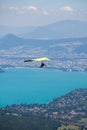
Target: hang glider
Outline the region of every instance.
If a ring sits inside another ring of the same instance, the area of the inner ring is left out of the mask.
[[[46,57],[41,57],[43,58],[37,58],[28,60],[24,60],[24,62],[29,62],[36,61],[40,62],[45,61],[49,61],[50,59]]]
[[[40,68],[45,67],[43,66],[47,66],[42,62],[45,61],[50,61],[50,59],[46,57],[40,57],[42,58],[37,58],[28,60],[24,60],[24,62],[31,62],[36,61],[37,62],[41,62]]]

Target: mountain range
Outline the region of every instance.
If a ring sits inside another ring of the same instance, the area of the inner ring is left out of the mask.
[[[68,38],[87,37],[87,22],[74,20],[64,20],[66,21],[61,21],[54,23],[42,26],[33,26],[25,27],[27,26],[23,27],[16,27],[0,26],[0,38],[3,35],[5,35],[9,33],[10,33],[14,34],[23,38],[34,39],[50,39],[48,40],[52,39],[50,40],[55,39],[59,39]]]
[[[28,33],[25,35],[27,38],[42,39],[56,39],[67,38],[82,37],[86,37],[87,35],[87,22],[83,22],[74,20],[68,20],[66,21],[57,22],[52,24],[51,24],[40,27],[37,28],[30,33]]]
[[[22,50],[24,49],[25,51],[25,48],[29,49],[34,48],[38,48],[36,47],[42,48],[49,51],[54,51],[65,52],[69,53],[67,52],[83,53],[87,53],[87,37],[79,38],[73,38],[61,39],[49,40],[45,40],[31,39],[27,39],[21,38],[17,36],[12,34],[9,34],[0,39],[0,50],[5,49],[10,49],[15,47],[19,48],[18,47],[22,46]]]

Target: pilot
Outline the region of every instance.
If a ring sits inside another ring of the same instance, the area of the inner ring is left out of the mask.
[[[42,62],[40,66],[40,68],[44,68],[42,67],[47,66]]]

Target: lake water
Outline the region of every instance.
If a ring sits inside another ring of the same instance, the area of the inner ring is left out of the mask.
[[[87,88],[87,73],[85,72],[67,72],[59,71],[55,69],[50,69],[32,68],[10,68],[5,70],[5,72],[1,73],[0,74],[0,107],[6,106],[7,105],[25,103],[41,103],[41,104],[50,102],[53,99],[61,96],[77,88]]]

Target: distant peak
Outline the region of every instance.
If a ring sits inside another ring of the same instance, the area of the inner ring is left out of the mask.
[[[8,34],[4,36],[3,39],[21,39],[21,38],[13,34]]]
[[[10,33],[4,36],[5,37],[18,37],[15,35]]]

